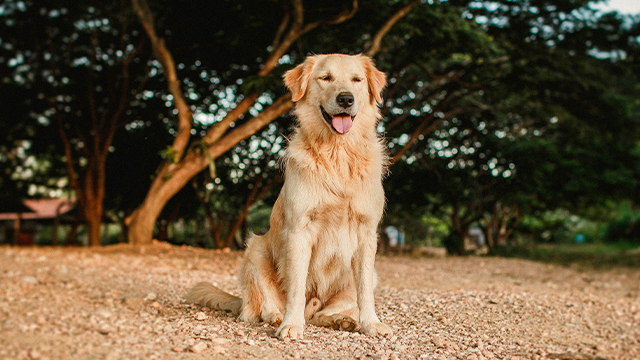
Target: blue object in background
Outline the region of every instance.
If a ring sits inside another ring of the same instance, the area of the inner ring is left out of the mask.
[[[575,238],[576,243],[583,243],[585,239],[585,236],[582,234],[577,234]]]

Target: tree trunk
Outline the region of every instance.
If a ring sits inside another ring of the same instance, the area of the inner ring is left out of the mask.
[[[185,161],[182,167],[176,168],[172,174],[168,170],[160,173],[155,179],[141,206],[132,213],[126,220],[128,227],[128,234],[130,243],[139,245],[152,243],[153,231],[155,223],[167,202],[196,174],[205,168],[208,164],[204,158],[191,155],[189,160]]]
[[[224,244],[221,239],[220,228],[216,222],[215,217],[210,204],[203,204],[205,211],[211,234],[215,244],[216,249],[220,249],[224,248]]]
[[[88,229],[89,237],[89,246],[93,247],[101,245],[101,238],[100,234],[102,222],[104,193],[105,185],[105,168],[106,156],[100,153],[98,145],[102,140],[97,134],[93,139],[94,147],[94,152],[89,160],[84,177],[83,191],[85,200],[82,208]]]
[[[18,245],[19,243],[19,238],[21,231],[21,213],[18,213],[14,222],[13,237],[12,241],[14,246]]]
[[[100,235],[101,229],[101,214],[95,214],[95,213],[90,215],[90,216],[86,218],[86,223],[88,228],[89,238],[89,246],[94,247],[101,245],[101,239]]]
[[[490,248],[494,248],[500,245],[506,244],[512,232],[519,224],[522,218],[517,205],[506,206],[501,203],[495,203],[492,214],[484,217],[486,229],[487,242]]]
[[[461,218],[461,206],[459,201],[455,202],[450,218],[451,219],[452,231],[445,240],[445,246],[450,254],[464,255],[466,254],[465,245],[465,240],[468,233],[469,224]]]
[[[166,165],[157,176],[151,186],[142,205],[126,220],[129,227],[129,239],[132,244],[149,244],[152,239],[153,228],[155,221],[168,201],[181,189],[185,186],[190,179],[209,165],[207,156],[190,153],[180,163],[170,167]],[[210,156],[215,159],[241,141],[247,138],[277,117],[294,107],[289,93],[279,99],[248,122],[234,129],[209,147]]]
[[[78,218],[77,218],[71,226],[71,230],[67,234],[65,238],[64,245],[64,246],[68,246],[72,244],[72,242],[78,243],[77,242],[76,236],[77,234],[78,228],[81,222]]]
[[[267,185],[262,188],[263,178],[260,174],[255,182],[254,187],[247,198],[243,209],[230,229],[225,242],[225,247],[231,247],[235,239],[237,232],[244,226],[250,207],[266,195],[274,186],[283,181],[283,177],[278,173],[273,176]],[[257,193],[259,189],[261,193]]]
[[[122,243],[126,242],[127,238],[127,227],[122,217],[118,216],[117,221],[118,219],[118,223],[120,230],[118,238],[118,243]]]

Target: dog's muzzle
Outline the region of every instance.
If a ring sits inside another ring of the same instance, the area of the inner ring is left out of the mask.
[[[356,115],[351,115],[347,113],[340,113],[333,115],[331,115],[325,111],[325,110],[321,105],[320,108],[322,115],[325,120],[332,128],[335,131],[339,134],[344,134],[348,133],[352,126]]]

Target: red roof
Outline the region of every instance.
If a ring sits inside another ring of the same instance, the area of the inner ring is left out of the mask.
[[[58,215],[64,214],[74,209],[75,207],[75,200],[61,199],[41,199],[37,200],[33,199],[22,200],[24,205],[33,210],[33,212],[21,214],[21,219],[25,220],[38,219],[54,219],[58,213]],[[0,213],[0,220],[7,220],[16,219],[18,215],[17,213]]]

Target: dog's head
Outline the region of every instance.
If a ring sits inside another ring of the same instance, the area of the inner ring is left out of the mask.
[[[292,100],[298,102],[297,107],[304,107],[306,112],[316,112],[314,118],[320,117],[331,131],[337,134],[345,134],[350,131],[359,112],[375,109],[377,103],[382,103],[381,92],[386,84],[386,78],[384,73],[376,69],[371,58],[363,55],[356,55],[330,54],[310,56],[301,64],[284,74],[285,85],[292,91]],[[377,117],[374,113],[373,118]]]

